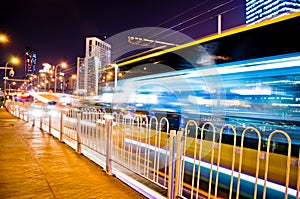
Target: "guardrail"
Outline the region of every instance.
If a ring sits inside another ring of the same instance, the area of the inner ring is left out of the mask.
[[[265,198],[299,198],[300,178],[299,151],[297,156],[291,155],[292,147],[292,140],[287,132],[276,130],[269,134],[265,141],[260,131],[253,127],[248,127],[239,133],[230,123],[222,126],[216,126],[211,122],[206,122],[200,126],[195,120],[188,121],[186,127],[180,131],[169,130],[169,120],[165,117],[160,118],[137,115],[129,115],[121,113],[108,113],[93,109],[73,109],[65,110],[49,109],[44,106],[36,107],[28,105],[9,103],[7,108],[12,114],[37,126],[73,148],[76,152],[86,156],[105,169],[108,174],[116,176],[149,198]],[[285,154],[276,153],[277,147],[284,147]],[[231,143],[223,143],[224,138],[230,136]],[[286,139],[277,139],[276,134],[282,135]],[[298,150],[300,146],[293,146]]]

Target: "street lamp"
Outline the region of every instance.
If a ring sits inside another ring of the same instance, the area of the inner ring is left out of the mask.
[[[11,82],[13,83],[9,83],[9,91],[8,91],[10,95],[12,87],[11,85],[15,86],[16,84],[16,82]]]
[[[9,41],[7,36],[3,34],[0,34],[0,43],[4,43],[4,44],[8,42]]]
[[[59,64],[54,67],[54,91],[55,95],[56,93],[57,84],[56,86],[57,83],[57,70],[58,66],[62,66],[60,67],[63,68],[67,67],[67,64],[64,62],[63,62]],[[47,67],[48,66],[52,66],[50,64],[46,63],[44,63],[43,66]]]
[[[65,83],[65,78],[62,76],[59,77],[60,82],[61,90],[62,88],[62,93],[64,93]]]
[[[7,77],[6,72],[7,74],[8,64],[10,63],[14,64],[18,64],[19,63],[19,59],[15,57],[12,57],[6,64],[4,68],[5,72],[4,73],[4,92],[6,95],[6,87],[7,81]],[[10,68],[10,72],[9,73],[11,77],[15,75],[14,74],[13,68]]]

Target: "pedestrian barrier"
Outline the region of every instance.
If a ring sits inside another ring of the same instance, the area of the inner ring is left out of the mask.
[[[132,178],[131,185],[135,187],[137,182],[153,190],[154,195],[158,190],[162,191],[155,197],[168,198],[263,198],[299,198],[300,178],[299,151],[296,157],[291,155],[292,141],[286,131],[275,130],[264,140],[260,131],[253,127],[246,127],[240,134],[232,124],[225,124],[221,126],[217,126],[211,121],[206,122],[200,126],[198,122],[193,120],[188,121],[184,129],[177,131],[169,129],[170,124],[166,117],[161,118],[119,113],[109,113],[94,109],[76,109],[62,110],[54,109],[50,110],[41,108],[38,112],[34,106],[9,103],[7,107],[8,111],[14,115],[29,122],[34,126],[40,122],[39,127],[72,147],[78,153],[86,155],[105,169],[108,174],[112,175],[122,171],[125,176],[130,171],[128,178]],[[286,146],[286,154],[276,153],[276,149],[284,143]],[[222,141],[229,133],[231,137],[231,144]],[[254,143],[252,149],[247,141],[251,138]],[[274,137],[278,135],[283,135],[278,142]],[[144,190],[144,195],[151,197],[149,193]]]

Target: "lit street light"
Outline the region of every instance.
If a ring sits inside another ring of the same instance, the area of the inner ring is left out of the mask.
[[[60,83],[61,84],[59,84],[62,90],[62,93],[64,93],[65,83],[65,78],[62,76],[59,77]]]
[[[0,34],[0,43],[4,43],[4,44],[8,42],[9,41],[6,35],[2,34]]]
[[[58,66],[62,66],[60,67],[63,68],[67,67],[67,64],[64,62],[63,62],[59,64],[54,67],[54,91],[55,95],[56,93],[57,84],[56,86],[57,83],[57,70]],[[46,63],[45,63],[42,65],[46,67],[51,66],[50,64]]]
[[[6,95],[6,87],[8,76],[7,78],[6,72],[7,74],[7,69],[10,69],[10,72],[9,73],[12,78],[14,75],[14,71],[12,67],[8,67],[9,62],[10,63],[14,64],[18,64],[19,63],[19,59],[15,57],[12,57],[6,64],[4,68],[1,68],[3,67],[0,68],[5,70],[4,75],[4,92]]]
[[[16,82],[11,82],[13,83],[9,83],[9,95],[11,92],[12,86],[11,85],[15,86],[16,84]]]

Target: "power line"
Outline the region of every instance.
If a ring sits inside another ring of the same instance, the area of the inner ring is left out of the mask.
[[[173,29],[184,24],[193,20],[199,17],[211,12],[228,4],[234,1],[235,0],[232,0],[228,1],[224,3],[222,3],[216,6],[211,9],[207,10],[207,11],[196,15],[185,20],[178,23],[177,24],[170,27],[167,29]],[[150,38],[152,38],[156,36],[161,34],[166,31],[166,30],[151,36]],[[211,17],[207,18],[209,19],[213,18]]]
[[[193,7],[186,10],[172,17],[157,25],[155,26],[158,27],[159,27],[168,22],[180,16],[181,16],[186,13],[191,11],[200,6],[210,1],[208,0],[205,1],[200,3],[194,6]]]
[[[205,22],[210,20],[220,15],[222,15],[236,9],[241,6],[243,5],[239,5],[237,6],[236,6],[230,9],[224,11],[220,13],[205,19],[190,25],[186,27],[182,28],[179,30],[177,31],[183,31],[190,28]],[[160,39],[162,39],[170,36],[175,33],[171,33],[171,34],[165,36]]]
[[[178,17],[183,15],[192,10],[193,10],[198,7],[210,1],[208,0],[205,1],[200,3],[194,6],[193,7],[186,10],[172,17],[157,25],[156,27],[159,27],[164,24],[176,18],[178,18]],[[116,55],[118,52],[122,52],[127,50],[128,48],[126,47],[124,48],[119,48],[117,52],[115,50]],[[139,36],[143,36],[144,35],[148,32],[150,31],[147,31],[143,33]],[[122,45],[125,46],[127,45]],[[150,37],[151,39],[151,36]]]
[[[167,29],[165,29],[162,31],[149,36],[146,38],[144,38],[144,40],[148,39],[149,40],[152,38],[156,37],[166,32],[171,29],[173,29],[177,27],[182,26],[187,23],[192,21],[206,14],[211,13],[214,11],[223,7],[234,1],[235,0],[228,0],[230,1],[223,2],[206,11],[188,18],[176,24],[171,26]],[[181,32],[188,29],[217,17],[218,15],[222,15],[236,9],[243,5],[239,5],[234,7],[218,13],[212,16],[206,18],[202,20],[181,28],[182,29],[176,30],[180,32]],[[208,2],[209,0],[206,1],[198,4],[189,9],[188,9],[173,17],[159,24],[159,26],[171,21],[183,15]],[[161,40],[165,38],[169,37],[175,34],[177,32],[173,32],[166,35],[160,36],[162,37],[155,38],[155,41]],[[126,48],[120,48],[119,51],[120,52],[130,48],[124,47]],[[145,35],[148,31],[143,33],[140,35]]]

